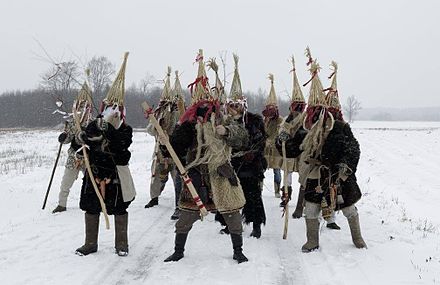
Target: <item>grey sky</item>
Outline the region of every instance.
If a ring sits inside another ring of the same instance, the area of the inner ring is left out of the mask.
[[[354,94],[362,101],[364,107],[380,106],[393,107],[440,106],[440,88],[436,85],[440,72],[440,1],[376,0],[363,1],[345,0],[293,1],[227,0],[165,1],[129,0],[123,1],[109,0],[105,1],[79,0],[73,1],[51,0],[0,0],[0,91],[35,88],[38,84],[40,74],[49,68],[49,64],[35,57],[34,53],[44,55],[34,38],[41,42],[51,56],[57,59],[89,59],[94,55],[105,55],[119,67],[124,51],[130,51],[127,69],[127,85],[140,80],[147,72],[158,78],[162,78],[168,64],[182,72],[182,84],[186,85],[196,77],[196,67],[193,63],[197,50],[203,47],[206,57],[218,57],[221,50],[229,51],[228,72],[232,71],[232,51],[240,55],[240,73],[244,90],[269,89],[268,72],[274,73],[278,96],[286,96],[284,90],[291,91],[290,65],[288,59],[292,53],[296,56],[298,76],[302,83],[309,79],[305,64],[304,49],[308,44],[323,68],[320,76],[325,88],[330,84],[326,78],[330,73],[329,64],[332,59],[339,63],[338,86],[342,102],[348,96]],[[302,91],[308,95],[308,86]],[[209,73],[210,78],[213,83],[213,74]]]

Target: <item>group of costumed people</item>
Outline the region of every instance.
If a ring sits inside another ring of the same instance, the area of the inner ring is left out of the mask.
[[[348,220],[354,246],[365,249],[366,245],[361,235],[358,212],[355,204],[361,197],[355,174],[360,154],[359,144],[354,137],[349,125],[343,119],[336,82],[337,64],[332,62],[331,87],[324,89],[318,75],[320,67],[307,48],[306,52],[311,78],[304,86],[310,83],[310,91],[307,105],[301,90],[292,57],[293,88],[289,115],[285,118],[280,117],[274,85],[274,76],[270,74],[271,89],[262,116],[248,111],[247,100],[243,94],[238,67],[239,56],[234,55],[234,74],[229,94],[226,93],[218,74],[218,66],[212,57],[206,65],[216,73],[215,85],[211,88],[209,84],[202,50],[197,54],[198,71],[196,80],[188,86],[191,93],[190,106],[185,106],[184,94],[177,70],[173,89],[170,84],[171,68],[168,66],[163,91],[158,106],[154,109],[145,110],[146,119],[153,115],[158,124],[149,121],[146,132],[156,138],[151,169],[150,200],[144,207],[149,208],[159,205],[159,198],[170,176],[174,182],[175,196],[175,210],[170,219],[176,220],[174,252],[164,262],[177,261],[184,257],[185,244],[194,223],[202,218],[200,204],[209,212],[215,213],[215,220],[222,224],[221,233],[230,235],[233,251],[233,259],[239,263],[249,261],[243,252],[243,223],[252,224],[252,237],[261,238],[261,228],[266,222],[266,215],[262,197],[264,174],[267,169],[273,169],[275,197],[281,198],[280,207],[287,207],[292,194],[292,173],[297,171],[300,185],[293,218],[305,217],[307,242],[302,246],[302,251],[309,252],[319,248],[320,212],[330,229],[341,229],[335,222],[335,211],[341,210]],[[75,251],[80,255],[86,255],[97,251],[97,244],[100,213],[115,215],[115,252],[122,257],[128,254],[128,216],[127,209],[136,194],[128,165],[130,158],[129,146],[132,142],[132,128],[125,122],[124,93],[125,67],[128,54],[126,54],[121,68],[107,96],[103,101],[96,120],[91,118],[92,102],[88,85],[84,84],[74,105],[74,120],[66,124],[65,130],[58,138],[60,143],[70,143],[65,171],[61,185],[58,204],[53,213],[65,211],[69,190],[81,170],[84,174],[81,191],[80,208],[85,211],[85,244]],[[177,163],[182,164],[184,171],[177,169]],[[284,182],[282,187],[281,168],[284,172]],[[172,153],[177,155],[179,162],[173,160]],[[196,191],[196,197],[191,191],[192,185]]]

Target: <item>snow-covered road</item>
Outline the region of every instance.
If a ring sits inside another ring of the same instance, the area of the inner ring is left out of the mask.
[[[143,207],[149,199],[148,190],[153,139],[142,132],[135,132],[130,169],[133,174],[138,195],[129,209],[129,235],[130,255],[125,258],[115,256],[113,248],[114,238],[113,221],[111,217],[111,230],[106,230],[101,218],[98,253],[83,257],[76,256],[73,251],[84,242],[84,214],[78,207],[80,178],[74,185],[68,201],[68,212],[52,215],[51,210],[57,205],[57,198],[67,147],[63,148],[63,153],[56,174],[46,210],[42,212],[41,207],[57,148],[56,131],[28,131],[0,132],[0,284],[431,284],[440,283],[440,242],[438,206],[440,202],[440,123],[382,123],[360,122],[353,125],[354,133],[360,142],[362,155],[357,175],[364,196],[358,204],[363,234],[369,250],[358,250],[352,244],[347,222],[341,213],[337,215],[337,222],[342,226],[342,231],[332,231],[322,226],[319,251],[308,254],[301,253],[300,249],[305,240],[305,221],[290,219],[288,240],[282,240],[283,221],[278,200],[273,197],[273,176],[271,171],[266,172],[265,187],[263,193],[267,216],[267,223],[259,240],[249,237],[251,226],[244,227],[244,252],[251,261],[238,265],[232,258],[232,250],[229,236],[219,234],[220,225],[214,222],[214,216],[210,215],[202,222],[198,222],[190,233],[186,247],[185,258],[176,263],[164,263],[163,259],[173,252],[174,222],[169,219],[174,209],[174,196],[171,182],[167,185],[158,206],[147,210]],[[298,188],[294,185],[294,197]]]

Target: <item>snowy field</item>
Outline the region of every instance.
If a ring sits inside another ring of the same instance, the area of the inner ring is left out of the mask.
[[[171,183],[167,184],[158,207],[143,209],[149,199],[150,168],[153,139],[141,131],[135,133],[130,167],[133,174],[138,194],[129,209],[129,256],[121,258],[114,254],[114,238],[113,221],[111,217],[111,230],[106,230],[101,216],[98,253],[84,257],[76,256],[73,251],[84,243],[84,214],[78,207],[81,178],[77,180],[69,197],[67,212],[53,215],[50,211],[56,207],[59,188],[68,146],[64,146],[46,209],[40,210],[58,147],[56,131],[30,130],[0,131],[0,284],[246,284],[440,284],[440,122],[355,122],[352,127],[361,145],[362,154],[357,174],[363,197],[358,204],[362,231],[369,248],[365,250],[356,249],[352,244],[347,222],[342,213],[338,213],[337,221],[342,231],[332,231],[322,226],[320,237],[320,250],[309,254],[301,253],[300,249],[305,240],[305,224],[303,219],[289,221],[289,235],[287,240],[282,239],[283,221],[277,199],[273,196],[273,176],[271,171],[267,171],[263,196],[268,219],[260,240],[250,238],[251,227],[244,226],[244,252],[250,261],[239,265],[232,259],[232,249],[229,236],[219,235],[220,225],[214,222],[214,216],[210,215],[202,222],[196,223],[188,238],[184,259],[176,263],[164,263],[163,259],[173,252],[174,222],[169,219],[174,209],[174,193]],[[290,205],[290,214],[294,209],[296,199]],[[298,186],[293,184],[295,198]]]

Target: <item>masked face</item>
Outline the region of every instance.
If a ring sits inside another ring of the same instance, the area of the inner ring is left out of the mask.
[[[118,105],[114,104],[113,106],[107,106],[102,113],[103,119],[110,124],[116,129],[119,129],[123,122],[123,115],[120,110]]]

